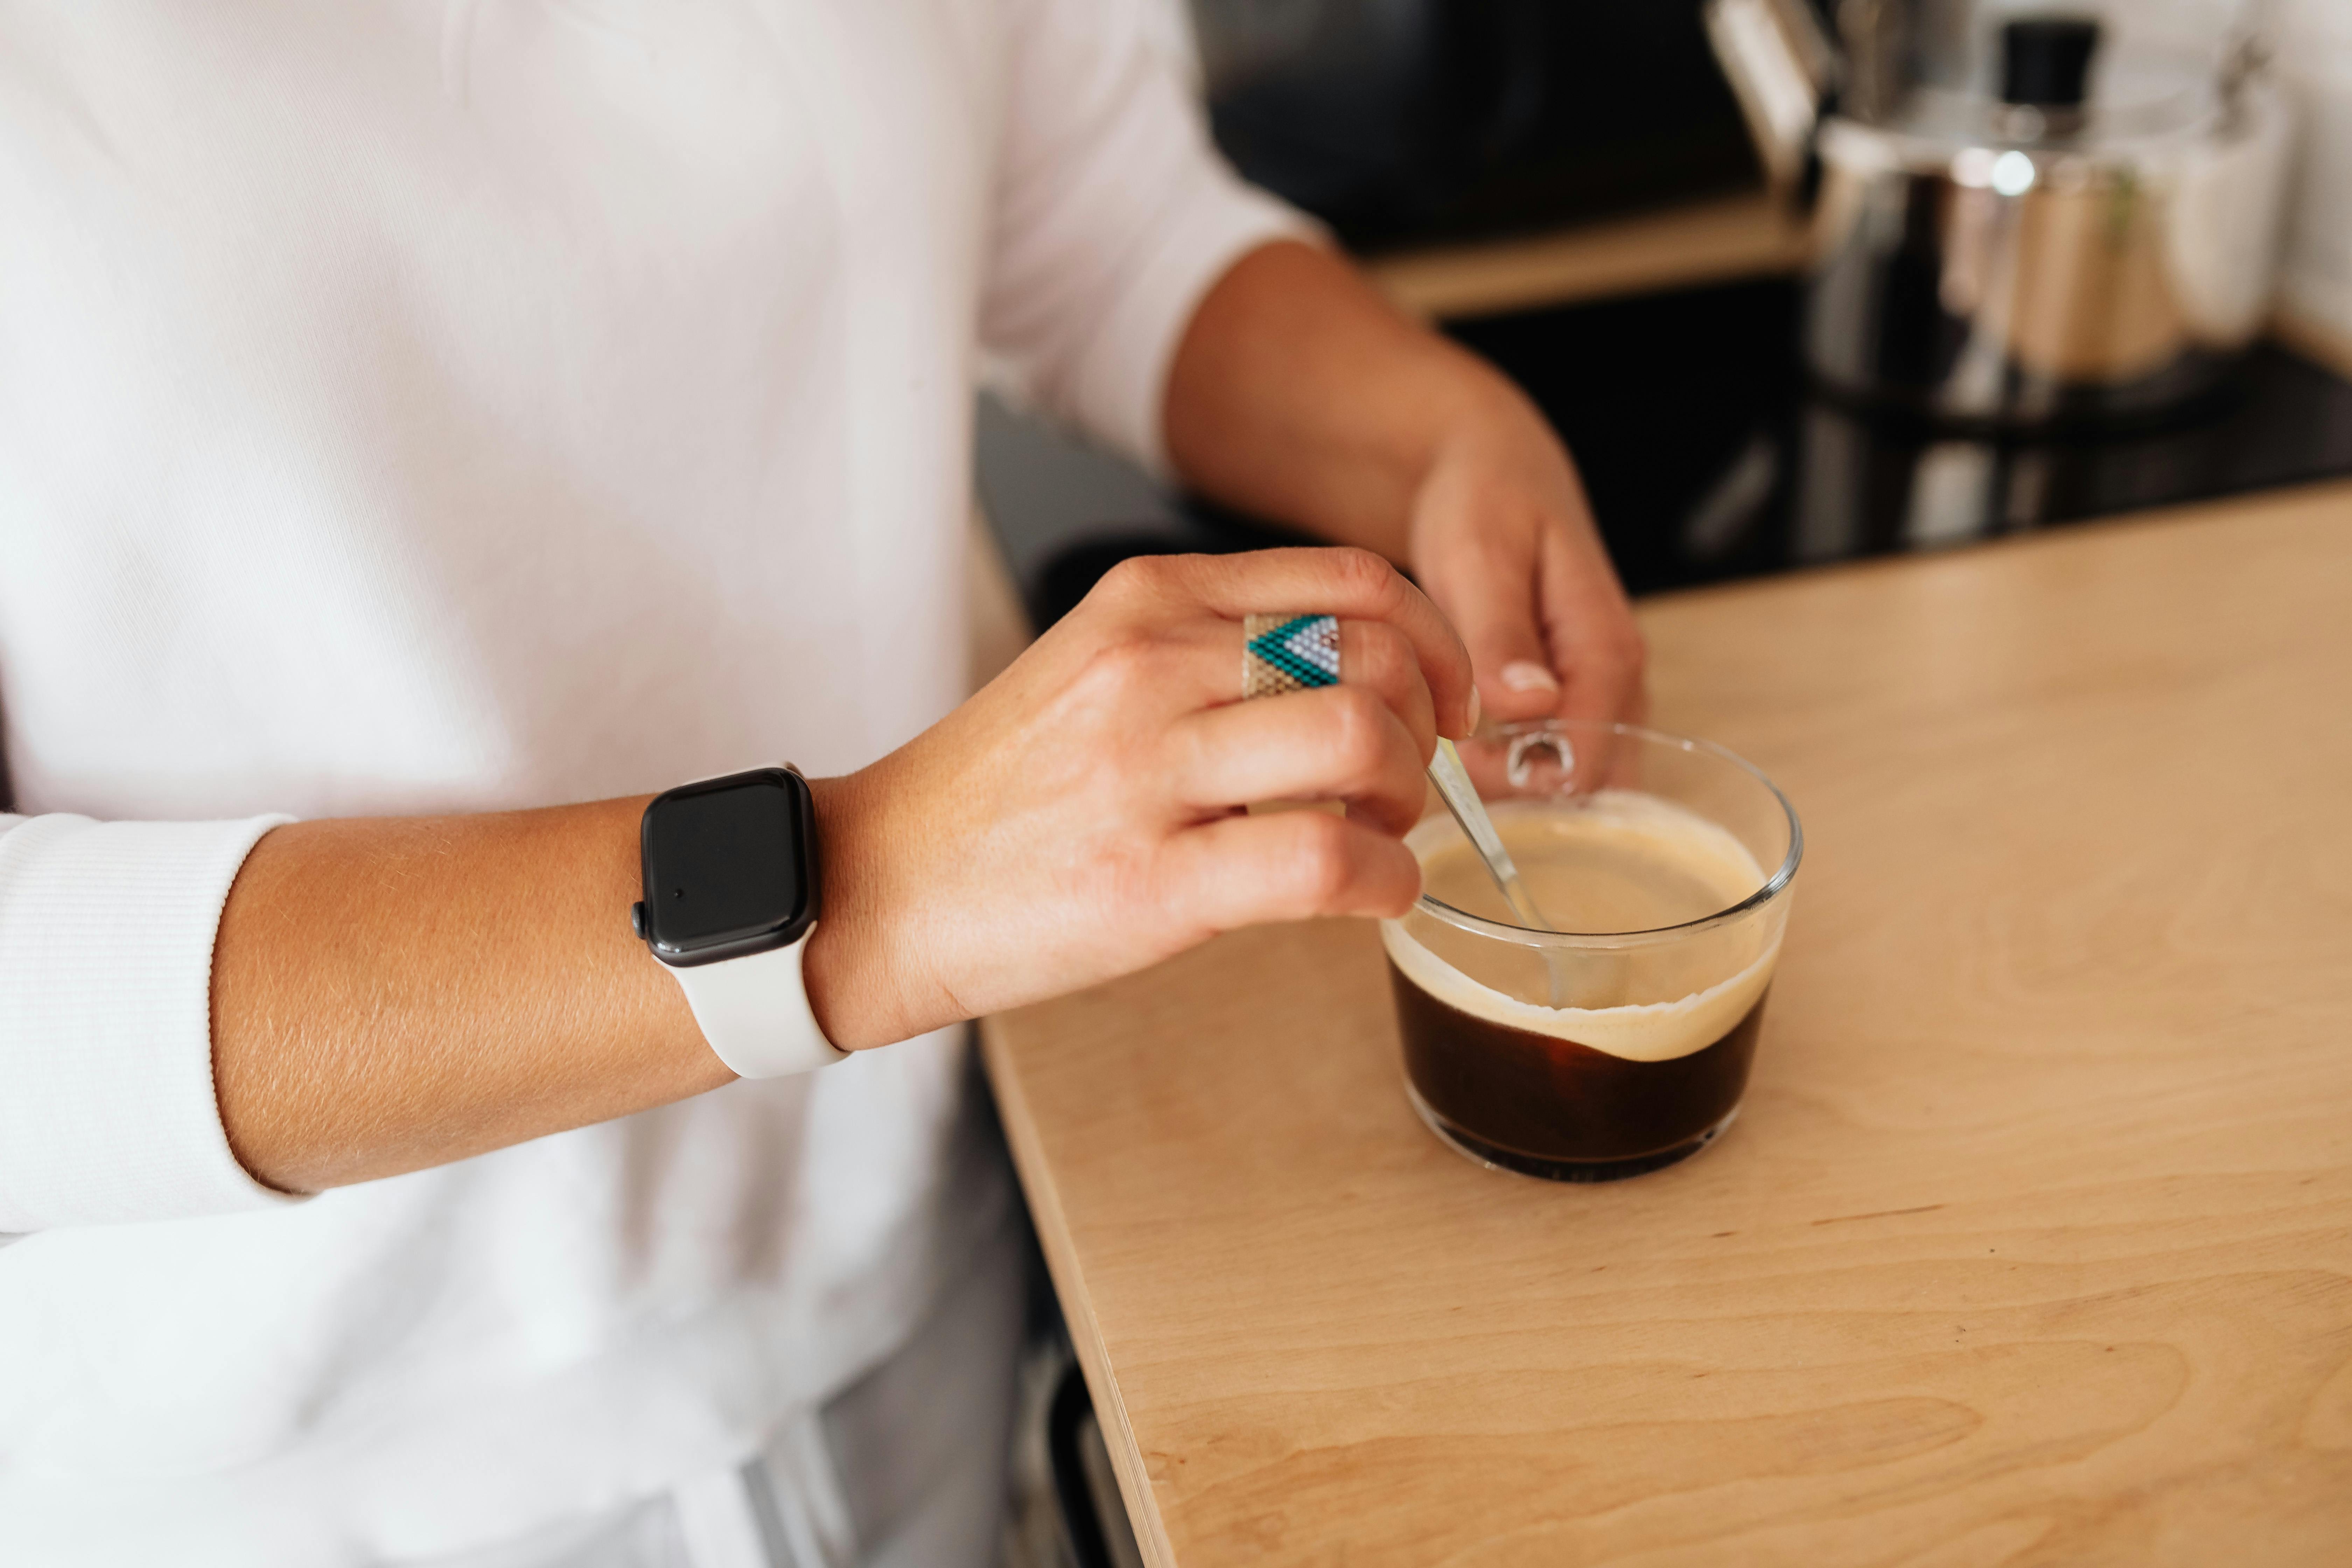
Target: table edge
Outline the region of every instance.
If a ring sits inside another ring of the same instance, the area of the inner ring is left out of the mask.
[[[1139,1549],[1150,1568],[1175,1568],[1176,1562],[1134,1428],[1108,1363],[1108,1352],[1042,1140],[1018,1072],[1005,1058],[1011,1047],[1002,1037],[1002,1018],[991,1015],[978,1021],[982,1057],[1036,1236],[1091,1398]]]

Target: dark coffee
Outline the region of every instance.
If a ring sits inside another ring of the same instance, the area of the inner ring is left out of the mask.
[[[1603,1181],[1666,1166],[1706,1145],[1737,1110],[1746,1085],[1777,950],[1780,910],[1744,917],[1736,910],[1766,879],[1752,852],[1725,827],[1679,804],[1639,792],[1612,790],[1572,800],[1512,800],[1492,807],[1494,822],[1537,906],[1562,936],[1544,942],[1514,926],[1483,860],[1447,818],[1424,821],[1407,839],[1423,867],[1425,899],[1409,916],[1383,924],[1411,1090],[1417,1107],[1440,1136],[1491,1164],[1559,1180]]]
[[[1660,1168],[1697,1151],[1737,1107],[1746,1086],[1764,1006],[1762,994],[1725,1035],[1699,1049],[1662,1060],[1634,1060],[1472,1015],[1440,1000],[1412,982],[1391,961],[1389,967],[1400,1020],[1407,1076],[1417,1099],[1453,1140],[1494,1163],[1556,1179],[1606,1180]]]

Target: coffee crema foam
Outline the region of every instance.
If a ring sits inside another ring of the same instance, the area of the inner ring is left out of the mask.
[[[1521,966],[1519,989],[1527,989],[1531,949],[1470,934],[1418,918],[1449,951],[1443,958],[1395,921],[1381,921],[1383,943],[1401,973],[1432,996],[1476,1018],[1569,1041],[1630,1061],[1663,1061],[1691,1054],[1722,1039],[1754,1006],[1770,980],[1779,947],[1780,920],[1739,921],[1680,941],[1632,949],[1570,951],[1561,964],[1600,973],[1598,990],[1632,988],[1636,994],[1615,1005],[1555,1007],[1521,999],[1502,989],[1510,964]],[[1721,826],[1667,800],[1633,790],[1605,790],[1577,801],[1497,802],[1490,814],[1538,907],[1563,931],[1599,935],[1654,930],[1704,919],[1738,904],[1762,887],[1766,874],[1743,844]],[[1516,926],[1482,861],[1451,817],[1441,813],[1423,821],[1405,839],[1421,862],[1428,895],[1466,913]]]

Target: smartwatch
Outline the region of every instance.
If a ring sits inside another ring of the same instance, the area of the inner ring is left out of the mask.
[[[816,1024],[805,994],[801,962],[819,913],[819,867],[812,791],[796,768],[763,768],[678,786],[655,798],[641,823],[642,900],[632,907],[633,929],[680,984],[709,1046],[726,1066],[743,1078],[770,1078],[802,1072],[845,1059]]]

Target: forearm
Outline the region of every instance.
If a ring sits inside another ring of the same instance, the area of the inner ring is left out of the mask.
[[[1270,920],[1398,912],[1418,891],[1418,869],[1397,839],[1420,813],[1424,763],[1438,733],[1466,733],[1472,705],[1467,656],[1432,604],[1394,572],[1361,552],[1276,551],[1250,556],[1136,562],[1118,570],[982,691],[900,750],[850,776],[814,780],[822,909],[802,960],[807,1002],[826,1037],[845,1050],[877,1047],[1132,972],[1223,931]],[[310,1191],[415,1170],[678,1100],[729,1081],[676,984],[629,930],[628,909],[640,891],[639,798],[498,816],[304,822],[274,829],[244,858],[214,942],[211,1003],[215,1100],[233,1150],[250,1174],[284,1191]],[[1234,704],[1227,693],[1251,605],[1321,605],[1341,620],[1348,684],[1265,704]],[[1349,815],[1247,816],[1241,807],[1265,798],[1343,800]]]
[[[639,888],[636,798],[521,813],[430,818],[325,820],[285,826],[265,836],[247,858],[224,910],[215,956],[212,1003],[215,1090],[233,1151],[257,1178],[287,1191],[310,1191],[418,1169],[687,1097],[731,1077],[704,1044],[679,989],[632,935],[625,914]]]
[[[1407,561],[1414,498],[1447,443],[1466,438],[1490,439],[1498,429],[1550,441],[1539,417],[1515,387],[1485,363],[1396,310],[1349,263],[1317,247],[1286,240],[1252,252],[1233,267],[1206,295],[1186,331],[1171,373],[1164,417],[1168,448],[1180,475],[1204,493],[1245,510]]]

